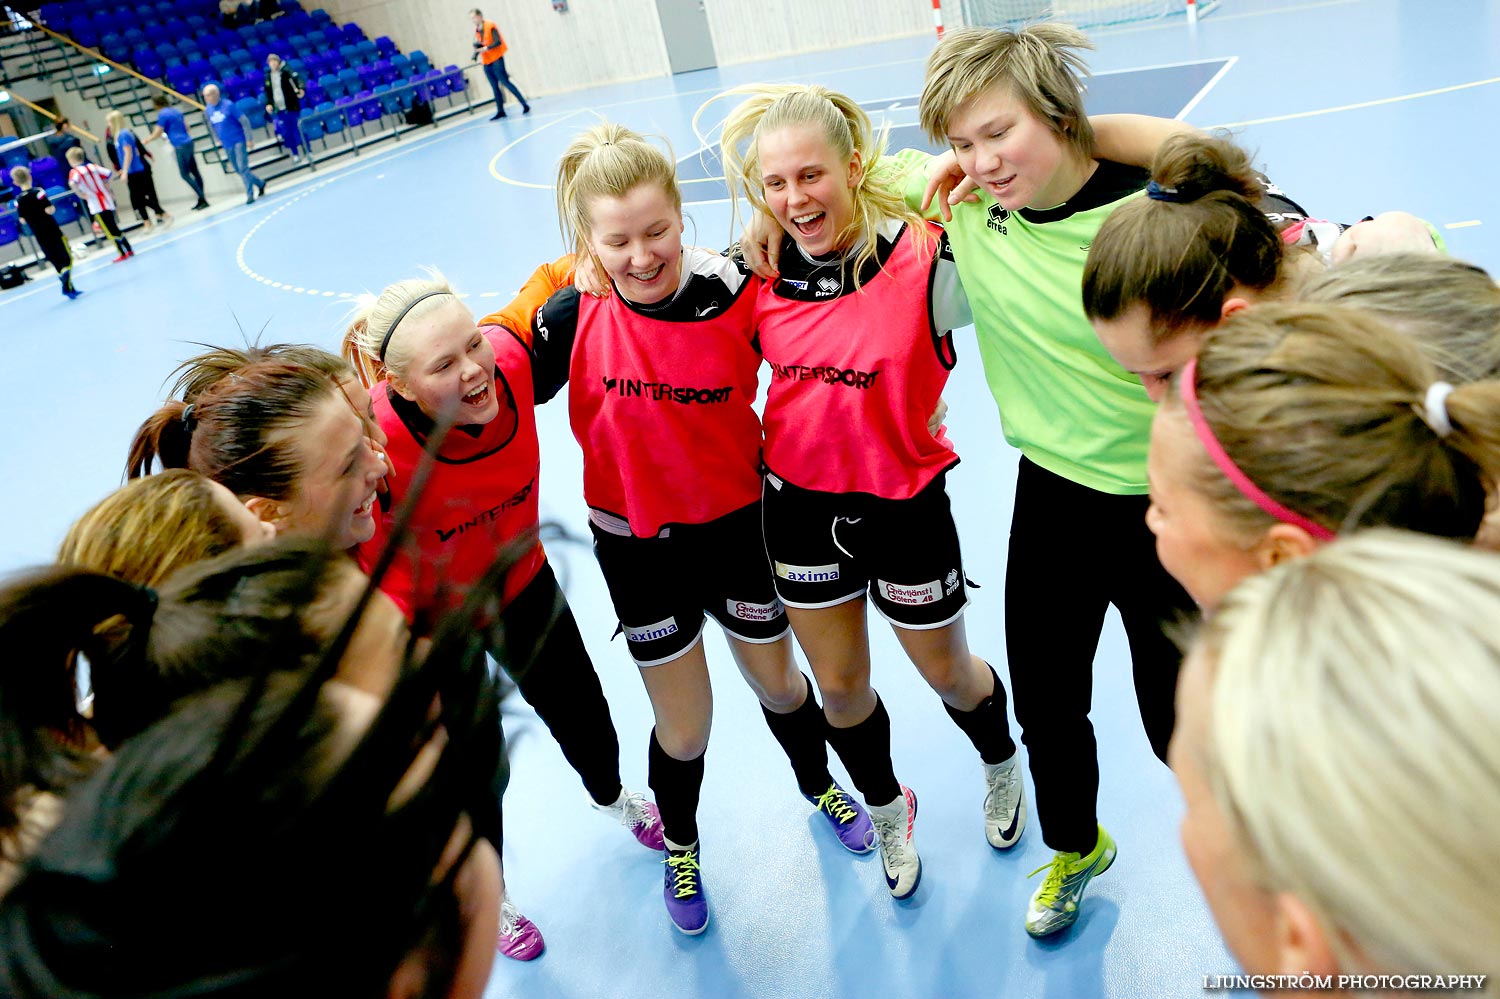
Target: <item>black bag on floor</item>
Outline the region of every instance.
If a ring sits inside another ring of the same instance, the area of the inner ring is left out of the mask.
[[[17,265],[8,265],[0,269],[0,289],[7,289],[19,287],[29,279],[24,269]]]
[[[415,98],[405,117],[406,123],[410,125],[425,125],[434,123],[434,116],[432,108],[429,102],[420,98]]]

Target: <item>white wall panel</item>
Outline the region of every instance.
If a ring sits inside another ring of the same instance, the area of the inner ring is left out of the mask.
[[[934,33],[931,0],[704,0],[720,65],[724,65],[812,51],[848,46],[884,39]],[[947,0],[947,6],[957,7],[956,0]]]
[[[509,45],[505,68],[527,97],[610,83],[667,75],[670,71],[654,0],[570,0],[568,13],[558,15],[545,0],[435,0],[304,0],[304,7],[323,6],[338,22],[357,21],[369,37],[388,35],[405,51],[423,49],[435,65],[465,64],[471,60],[473,29],[467,12],[476,5],[499,26]],[[487,97],[489,87],[476,70],[470,81]]]

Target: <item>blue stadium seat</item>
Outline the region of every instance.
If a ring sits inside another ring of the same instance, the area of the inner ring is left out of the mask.
[[[377,60],[372,64],[377,82],[392,84],[401,82],[391,62],[387,60]]]
[[[29,168],[30,156],[24,146],[17,146],[0,153],[0,166],[3,166],[3,171],[0,171],[0,179],[9,182],[9,168],[16,166],[25,166]]]
[[[327,25],[331,24],[332,18],[325,10],[318,8],[311,11],[310,15],[313,21],[320,25]]]
[[[81,45],[88,48],[97,48],[101,42],[101,37],[96,27],[87,21],[78,20],[69,23],[68,28],[64,33]]]
[[[338,52],[347,65],[354,67],[362,64],[358,57],[358,51],[355,45],[345,44],[338,47]]]
[[[336,75],[326,74],[318,78],[317,83],[320,88],[329,98],[334,100],[345,95],[347,89],[343,83]]]
[[[29,168],[33,177],[33,183],[37,186],[46,189],[66,186],[66,173],[55,158],[50,156],[45,156],[32,161]]]
[[[200,58],[189,60],[184,68],[193,81],[193,92],[205,82],[212,81],[217,75],[212,67],[207,61]]]
[[[378,84],[371,90],[375,98],[379,103],[383,114],[393,115],[399,113],[401,105],[397,95],[393,92],[389,84]]]
[[[325,118],[312,109],[304,109],[299,112],[298,119],[298,125],[304,139],[310,141],[314,139],[323,139],[325,130]]]
[[[265,118],[264,109],[257,97],[246,97],[235,100],[235,109],[238,115],[250,119],[254,126],[253,113],[258,112],[263,122]]]
[[[326,44],[333,47],[343,44],[343,38],[342,33],[338,27],[331,24],[324,24],[320,29]]]
[[[160,79],[165,71],[165,64],[155,52],[149,49],[141,49],[136,52],[132,58],[135,68],[141,75],[151,79]]]
[[[357,68],[358,77],[360,84],[360,89],[365,90],[372,90],[378,83],[383,82],[378,79],[378,73],[374,66],[368,65],[362,65]]]
[[[326,91],[316,82],[307,82],[305,89],[305,103],[309,105],[315,106],[326,101],[327,97]]]
[[[380,122],[384,112],[378,98],[371,92],[366,91],[357,96],[362,100],[363,118],[365,122]]]
[[[358,24],[350,22],[344,25],[342,29],[345,41],[352,44],[356,44],[365,40],[365,34]]]
[[[80,218],[80,209],[77,197],[70,191],[67,195],[52,199],[54,207],[54,220],[61,226],[73,223]]]
[[[399,50],[389,37],[385,36],[380,36],[375,39],[378,57],[386,59],[392,59]]]
[[[421,50],[414,50],[408,54],[413,68],[416,73],[424,73],[433,68],[427,55]]]
[[[167,66],[166,75],[168,85],[175,91],[181,94],[192,94],[196,88],[196,82],[192,74],[183,65]]]
[[[294,0],[282,0],[279,6],[279,10],[283,16],[293,16],[302,13],[302,7]]]
[[[409,57],[403,54],[398,53],[390,58],[389,63],[397,79],[404,79],[415,74],[412,66]]]
[[[444,73],[452,93],[459,93],[466,90],[467,82],[462,70],[457,65],[450,65],[444,68]]]
[[[429,90],[433,98],[449,96],[451,91],[450,83],[446,75],[441,70],[432,70],[420,76]]]
[[[18,242],[20,237],[18,216],[15,211],[6,211],[0,214],[0,248]]]
[[[360,55],[362,62],[372,63],[382,58],[379,53],[376,44],[371,41],[365,40],[356,43],[356,48]]]
[[[334,102],[339,128],[344,127],[345,120],[351,126],[359,123],[362,116],[355,109],[356,97],[346,95],[336,98]]]
[[[353,95],[363,89],[360,85],[360,78],[357,70],[353,68],[346,68],[338,72],[337,77],[343,85],[346,92]]]

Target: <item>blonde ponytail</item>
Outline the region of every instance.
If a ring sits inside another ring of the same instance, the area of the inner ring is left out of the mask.
[[[1197,359],[1195,385],[1204,422],[1240,471],[1276,502],[1336,532],[1378,524],[1471,541],[1486,510],[1486,486],[1500,473],[1500,380],[1457,386],[1434,412],[1429,390],[1441,377],[1413,340],[1361,311],[1341,306],[1269,303],[1236,313],[1208,335]],[[1225,526],[1246,542],[1260,536],[1275,520],[1239,490],[1205,453],[1193,476],[1193,487],[1212,501]],[[1169,414],[1182,408],[1176,391],[1163,403]]]

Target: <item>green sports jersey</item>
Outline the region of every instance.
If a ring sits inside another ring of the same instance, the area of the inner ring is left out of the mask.
[[[980,203],[956,205],[946,229],[975,320],[979,352],[1007,441],[1040,466],[1079,484],[1110,494],[1135,495],[1147,492],[1146,462],[1153,408],[1138,377],[1126,371],[1106,351],[1083,314],[1080,284],[1089,247],[1100,225],[1116,207],[1141,193],[1148,178],[1146,171],[1103,161],[1075,197],[1055,209],[1007,211],[982,190]],[[924,190],[928,153],[906,149],[893,157],[903,170],[901,181],[908,204],[919,206]]]

